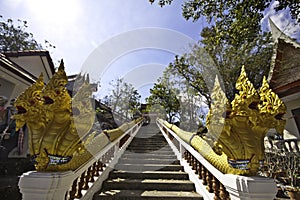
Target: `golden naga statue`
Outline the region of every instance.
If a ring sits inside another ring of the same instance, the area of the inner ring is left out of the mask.
[[[59,69],[53,76],[47,85],[44,85],[42,74],[35,83],[24,91],[17,99],[14,104],[19,113],[14,116],[16,120],[16,128],[18,129],[26,125],[28,129],[29,136],[28,140],[30,153],[35,163],[36,171],[59,171],[74,170],[92,158],[92,154],[94,154],[101,150],[104,146],[114,140],[109,138],[109,134],[92,132],[91,134],[91,129],[94,123],[95,115],[91,99],[92,89],[88,82],[84,82],[73,97],[71,98],[65,86],[68,80],[64,68],[63,62],[61,62]],[[129,125],[122,132],[118,129],[110,132],[115,135],[113,139],[117,138],[121,135],[128,129]]]
[[[259,168],[264,158],[264,137],[269,129],[275,128],[278,133],[283,133],[285,122],[282,118],[286,111],[285,105],[279,98],[270,88],[265,78],[259,91],[256,91],[252,83],[248,79],[244,67],[242,67],[241,73],[236,83],[236,87],[239,91],[232,102],[230,103],[222,89],[217,78],[216,79],[214,88],[211,95],[213,103],[207,116],[206,124],[208,129],[207,135],[202,137],[181,130],[177,127],[164,122],[168,126],[185,141],[190,143],[199,153],[218,169],[224,173],[228,173],[244,175],[256,175]]]
[[[274,92],[270,89],[265,77],[259,92],[256,91],[252,83],[248,80],[244,67],[242,67],[240,75],[236,83],[236,88],[239,92],[230,104],[217,82],[216,82],[212,96],[213,102],[211,109],[207,117],[208,121],[207,120],[208,135],[212,137],[215,142],[215,149],[220,149],[227,155],[229,164],[233,167],[236,168],[249,171],[249,175],[255,175],[264,159],[264,138],[268,130],[274,127],[278,133],[283,133],[285,122],[282,118],[286,111],[286,108],[284,104]],[[225,111],[223,115],[219,115],[217,105],[224,102],[224,98],[226,102]],[[210,120],[214,117],[220,120]],[[222,129],[219,128],[223,125]]]

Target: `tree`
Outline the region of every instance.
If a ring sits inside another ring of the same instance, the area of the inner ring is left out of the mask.
[[[268,75],[272,52],[272,45],[270,33],[261,31],[261,20],[263,16],[263,11],[269,6],[271,1],[258,1],[252,0],[232,1],[210,0],[206,1],[202,0],[188,0],[184,2],[182,7],[183,15],[187,20],[191,18],[195,21],[201,17],[205,17],[209,23],[208,27],[203,28],[201,33],[202,39],[198,44],[194,46],[191,53],[180,56],[176,56],[174,61],[170,65],[175,71],[188,81],[191,86],[198,91],[199,94],[205,97],[208,105],[211,103],[210,94],[215,76],[218,75],[223,84],[226,95],[231,101],[234,97],[235,91],[235,83],[237,79],[242,65],[244,65],[248,74],[255,87],[259,86],[262,80],[262,77]],[[283,4],[290,7],[300,7],[293,1],[288,1]],[[162,6],[172,3],[172,1],[166,1],[162,0],[158,2]],[[281,1],[277,6],[277,10],[283,9]]]
[[[141,96],[136,89],[133,89],[131,95],[129,97],[129,109],[133,115],[135,113],[139,110],[140,104],[140,100]]]
[[[177,97],[178,91],[173,88],[169,87],[170,85],[165,83],[163,79],[159,79],[157,84],[156,82],[151,90],[150,88],[150,93],[151,95],[146,99],[147,103],[151,106],[157,105],[157,104],[163,107],[167,115],[167,118],[168,122],[172,123],[172,117],[178,114],[180,107],[180,103]]]
[[[0,14],[0,51],[13,51],[34,50],[39,50],[43,49],[43,46],[37,42],[34,38],[32,33],[28,33],[25,28],[28,28],[27,21],[23,21],[19,19],[17,20],[18,24],[16,25],[15,25],[13,20],[11,19],[4,20],[2,16]],[[56,48],[46,40],[45,39],[44,44],[46,48]]]
[[[113,113],[117,113],[121,115],[126,119],[129,119],[129,114],[135,113],[133,112],[138,108],[140,104],[140,100],[141,96],[138,92],[132,85],[132,84],[127,83],[122,79],[119,78],[114,81],[110,83],[113,88],[112,93],[109,98],[112,107],[112,111]]]
[[[176,56],[174,61],[169,66],[182,77],[187,80],[192,87],[198,91],[198,93],[206,98],[206,103],[210,106],[211,103],[210,92],[214,84],[215,76],[218,75],[223,84],[226,95],[229,100],[233,100],[234,96],[236,92],[235,88],[235,84],[240,72],[241,66],[245,66],[249,78],[256,88],[260,87],[263,76],[268,76],[272,53],[272,42],[269,34],[266,34],[258,36],[253,40],[240,46],[230,45],[225,45],[217,44],[213,39],[213,33],[208,30],[204,30],[202,35],[204,39],[199,44],[194,46],[191,52],[180,57]]]
[[[269,7],[272,0],[259,1],[255,0],[243,0],[239,1],[233,0],[185,0],[182,6],[182,15],[187,20],[191,19],[196,22],[201,17],[205,17],[210,26],[208,27],[214,30],[216,43],[227,41],[228,44],[232,44],[237,46],[244,43],[245,39],[248,43],[253,39],[255,35],[259,34],[261,30],[261,21],[264,16],[264,11]],[[300,21],[300,6],[299,1],[294,1],[278,0],[275,9],[277,11],[283,10],[288,8],[292,18],[299,23]],[[159,0],[158,3],[161,6],[171,4],[173,0]],[[152,3],[156,0],[148,0]]]

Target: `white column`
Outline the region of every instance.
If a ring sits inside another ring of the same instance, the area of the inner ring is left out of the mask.
[[[48,200],[52,199],[59,200],[64,200],[67,193],[70,189],[72,185],[74,179],[74,175],[71,171],[63,172],[50,173],[42,172],[31,171],[25,173],[20,177],[19,184],[19,188],[22,195],[22,200]]]
[[[277,193],[277,188],[276,183],[274,179],[256,176],[252,177],[241,176],[229,174],[225,174],[223,178],[222,177],[222,182],[228,192],[229,192],[231,200],[274,200]]]

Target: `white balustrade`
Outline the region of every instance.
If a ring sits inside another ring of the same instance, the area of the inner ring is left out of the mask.
[[[19,187],[23,200],[50,200],[79,199],[83,200],[87,199],[91,199],[95,192],[100,191],[102,184],[102,182],[108,178],[109,172],[113,170],[114,166],[142,125],[142,121],[129,129],[120,137],[107,145],[90,160],[75,171],[55,172],[44,172],[30,171],[21,175],[19,182]]]
[[[196,191],[202,195],[205,200],[222,199],[229,199],[234,200],[238,199],[247,200],[274,200],[278,189],[275,182],[273,179],[259,176],[253,176],[249,177],[230,174],[224,174],[214,167],[191,146],[178,137],[176,133],[175,133],[158,120],[157,119],[157,124],[169,144],[184,167],[184,169],[189,175],[190,180],[194,182],[196,187]]]

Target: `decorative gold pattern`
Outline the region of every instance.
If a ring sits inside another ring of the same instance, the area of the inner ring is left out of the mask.
[[[90,150],[94,153],[101,150],[105,146],[111,142],[104,133],[98,134],[90,131],[94,122],[95,115],[91,99],[92,89],[89,83],[85,81],[72,99],[69,94],[65,86],[67,83],[67,77],[64,70],[63,62],[62,61],[59,68],[45,87],[43,81],[43,76],[41,75],[38,80],[23,93],[18,98],[15,103],[18,112],[15,116],[17,129],[21,128],[25,123],[27,125],[29,134],[29,146],[30,154],[33,158],[35,162],[36,171],[58,171],[75,170],[92,157]],[[128,125],[125,130],[116,129],[110,132],[117,132],[119,137],[129,128],[140,121],[140,119]]]
[[[240,75],[236,83],[236,88],[240,91],[230,104],[216,77],[214,88],[211,95],[212,99],[211,109],[208,114],[206,124],[208,129],[208,133],[205,137],[196,136],[191,133],[186,132],[173,125],[164,122],[165,125],[170,128],[180,137],[185,141],[189,143],[205,158],[218,169],[224,173],[228,173],[244,175],[256,175],[260,166],[260,162],[264,159],[264,147],[263,143],[265,135],[269,129],[274,128],[282,134],[286,122],[282,118],[286,111],[285,105],[279,98],[270,88],[264,77],[262,85],[258,93],[254,88],[253,85],[248,79],[244,67],[242,67]]]

